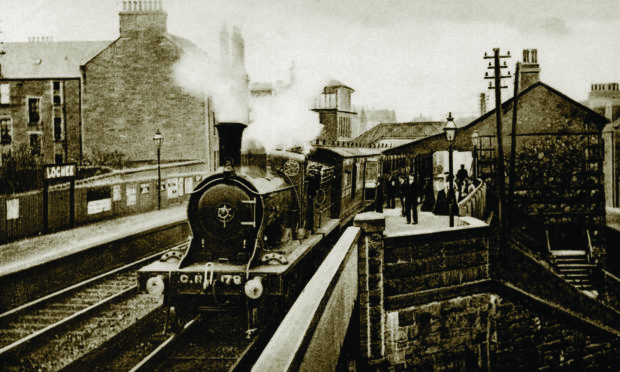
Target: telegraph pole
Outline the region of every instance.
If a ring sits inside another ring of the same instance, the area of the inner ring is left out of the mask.
[[[509,204],[512,210],[514,198],[515,170],[516,154],[516,135],[517,113],[518,96],[519,88],[519,77],[520,63],[517,61],[514,77],[513,113],[512,117],[511,140],[510,166],[509,173]]]
[[[485,51],[484,59],[493,59],[493,62],[489,62],[488,69],[494,70],[494,76],[489,76],[488,71],[485,75],[485,79],[493,79],[495,84],[489,82],[489,89],[495,89],[496,132],[497,142],[497,158],[496,181],[499,195],[498,202],[498,208],[500,231],[500,252],[504,252],[505,242],[505,223],[504,218],[503,203],[505,196],[505,182],[504,159],[503,151],[502,126],[501,89],[508,86],[502,86],[501,78],[511,78],[509,71],[507,76],[501,76],[501,69],[508,67],[505,61],[503,65],[500,64],[500,59],[505,58],[510,58],[510,52],[502,56],[499,48],[493,48],[493,56],[488,56]]]

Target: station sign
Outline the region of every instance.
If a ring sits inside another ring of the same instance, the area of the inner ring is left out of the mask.
[[[77,173],[77,163],[68,163],[64,164],[44,165],[44,179],[47,180],[57,179],[64,178],[75,178]]]

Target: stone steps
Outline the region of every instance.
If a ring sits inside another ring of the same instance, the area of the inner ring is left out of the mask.
[[[574,250],[563,250],[559,251],[551,251],[553,256],[556,268],[560,276],[580,290],[592,290],[592,269],[594,266],[589,263],[587,253],[586,251]]]

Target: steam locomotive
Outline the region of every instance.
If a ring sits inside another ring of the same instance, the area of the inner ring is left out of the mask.
[[[308,156],[298,152],[276,151],[268,155],[263,151],[252,151],[241,157],[241,137],[246,125],[238,123],[221,123],[216,126],[219,133],[221,166],[218,171],[200,182],[190,195],[187,210],[187,217],[193,234],[184,250],[167,252],[160,260],[140,269],[138,279],[139,287],[144,293],[163,294],[170,328],[179,328],[190,316],[202,311],[247,311],[248,332],[252,332],[272,313],[286,309],[322,260],[341,229],[359,212],[373,202],[368,197],[377,182],[380,153],[379,149],[316,147]]]

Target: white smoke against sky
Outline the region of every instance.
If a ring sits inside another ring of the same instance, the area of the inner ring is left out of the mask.
[[[285,81],[279,85],[275,82],[270,82],[277,87],[275,96],[250,98],[248,91],[240,95],[238,89],[239,80],[222,68],[219,58],[210,57],[218,53],[210,53],[209,57],[200,52],[185,52],[173,68],[173,80],[185,91],[198,97],[211,96],[212,107],[219,122],[237,122],[250,124],[244,133],[244,145],[250,142],[259,143],[268,151],[301,146],[307,151],[312,140],[317,138],[322,129],[317,112],[311,111],[317,98],[329,80],[327,70],[315,64],[305,64],[295,61],[296,66],[293,78],[286,77]],[[250,102],[250,112],[248,113],[248,98]]]
[[[275,95],[259,97],[252,100],[251,111],[251,122],[244,135],[244,143],[251,141],[256,141],[261,143],[267,151],[301,146],[307,151],[312,141],[318,137],[323,127],[319,120],[319,113],[310,110],[314,107],[315,100],[322,92],[323,87],[327,84],[327,79],[315,71],[307,70],[302,66],[296,69],[292,82],[281,89],[277,89]]]
[[[239,81],[234,79],[232,74],[226,72],[228,66],[222,66],[218,59],[212,57],[198,51],[184,51],[184,52],[173,68],[173,79],[183,90],[197,97],[211,97],[213,109],[219,122],[234,122],[247,123],[248,119],[247,106],[247,98],[244,103],[244,97],[240,97],[236,92]]]

